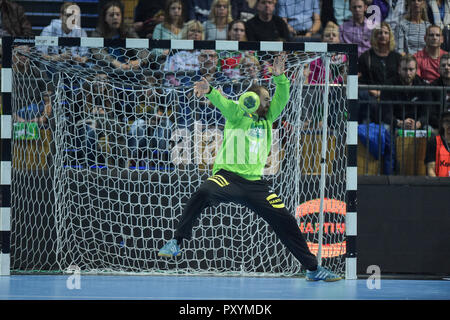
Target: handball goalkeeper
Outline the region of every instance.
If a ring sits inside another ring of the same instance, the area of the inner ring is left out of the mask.
[[[254,85],[235,102],[226,98],[216,89],[210,86],[207,80],[203,78],[194,84],[194,94],[198,97],[206,96],[214,106],[218,108],[226,120],[222,145],[216,157],[212,174],[190,198],[177,225],[174,237],[162,247],[157,255],[167,257],[175,257],[181,254],[181,246],[183,239],[191,239],[193,224],[205,208],[231,202],[248,207],[267,222],[284,245],[306,269],[306,280],[338,281],[341,277],[318,265],[317,258],[311,253],[294,217],[289,213],[281,199],[271,189],[267,181],[261,179],[272,141],[272,125],[287,104],[289,97],[290,82],[284,73],[285,69],[286,55],[282,54],[275,57],[273,65],[273,80],[276,85],[276,89],[272,100],[267,89],[262,86]]]

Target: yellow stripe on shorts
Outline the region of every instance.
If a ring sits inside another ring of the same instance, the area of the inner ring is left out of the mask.
[[[270,195],[265,199],[268,201],[272,200],[273,199],[279,197],[274,193]]]
[[[221,187],[225,187],[225,186],[229,185],[229,184],[226,179],[219,175],[215,175],[213,176],[208,178],[207,180],[213,181]]]
[[[225,186],[228,185],[229,185],[229,183],[223,176],[219,175],[214,175],[213,177],[221,181],[222,181],[222,182]]]
[[[284,208],[285,206],[281,199],[274,193],[270,195],[265,199],[273,206],[271,207],[278,208]]]

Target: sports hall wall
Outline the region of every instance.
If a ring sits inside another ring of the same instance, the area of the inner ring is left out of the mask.
[[[437,275],[448,274],[450,267],[450,181],[445,178],[439,178],[404,176],[358,176],[358,234],[357,241],[358,263],[358,274],[365,274],[369,265],[376,265],[380,267],[382,274],[410,274]]]

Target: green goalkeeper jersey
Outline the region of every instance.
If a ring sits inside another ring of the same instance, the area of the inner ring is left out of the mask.
[[[212,103],[216,107],[220,110],[226,120],[222,145],[216,156],[215,162],[213,168],[213,174],[222,169],[233,172],[248,180],[260,180],[271,148],[272,138],[272,124],[280,114],[288,102],[289,96],[290,82],[284,74],[282,75],[272,77],[276,85],[276,89],[270,104],[269,110],[264,118],[260,118],[254,114],[249,114],[239,107],[238,102],[225,98],[218,90],[213,89],[206,96]]]

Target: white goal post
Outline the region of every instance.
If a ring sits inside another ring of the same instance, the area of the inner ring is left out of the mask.
[[[160,259],[156,253],[167,240],[173,237],[174,227],[190,194],[210,175],[214,158],[222,139],[224,119],[205,99],[194,98],[192,84],[204,75],[229,98],[235,100],[255,83],[267,87],[272,96],[275,88],[271,72],[272,59],[281,52],[287,52],[286,74],[290,81],[290,98],[288,104],[274,124],[272,149],[263,175],[296,218],[310,248],[318,257],[320,264],[349,279],[356,279],[356,257],[357,125],[356,118],[358,86],[356,64],[357,56],[356,45],[316,43],[211,41],[37,37],[33,38],[3,37],[2,89],[0,199],[0,274],[39,272],[62,272],[74,266],[87,273],[120,273],[297,276],[304,272],[299,262],[284,248],[266,223],[247,208],[233,204],[225,204],[205,210],[194,227],[192,240],[186,241],[181,259]],[[51,46],[60,51],[83,48],[84,59],[57,60],[42,54],[41,48]],[[111,59],[121,60],[123,69],[112,67]]]

